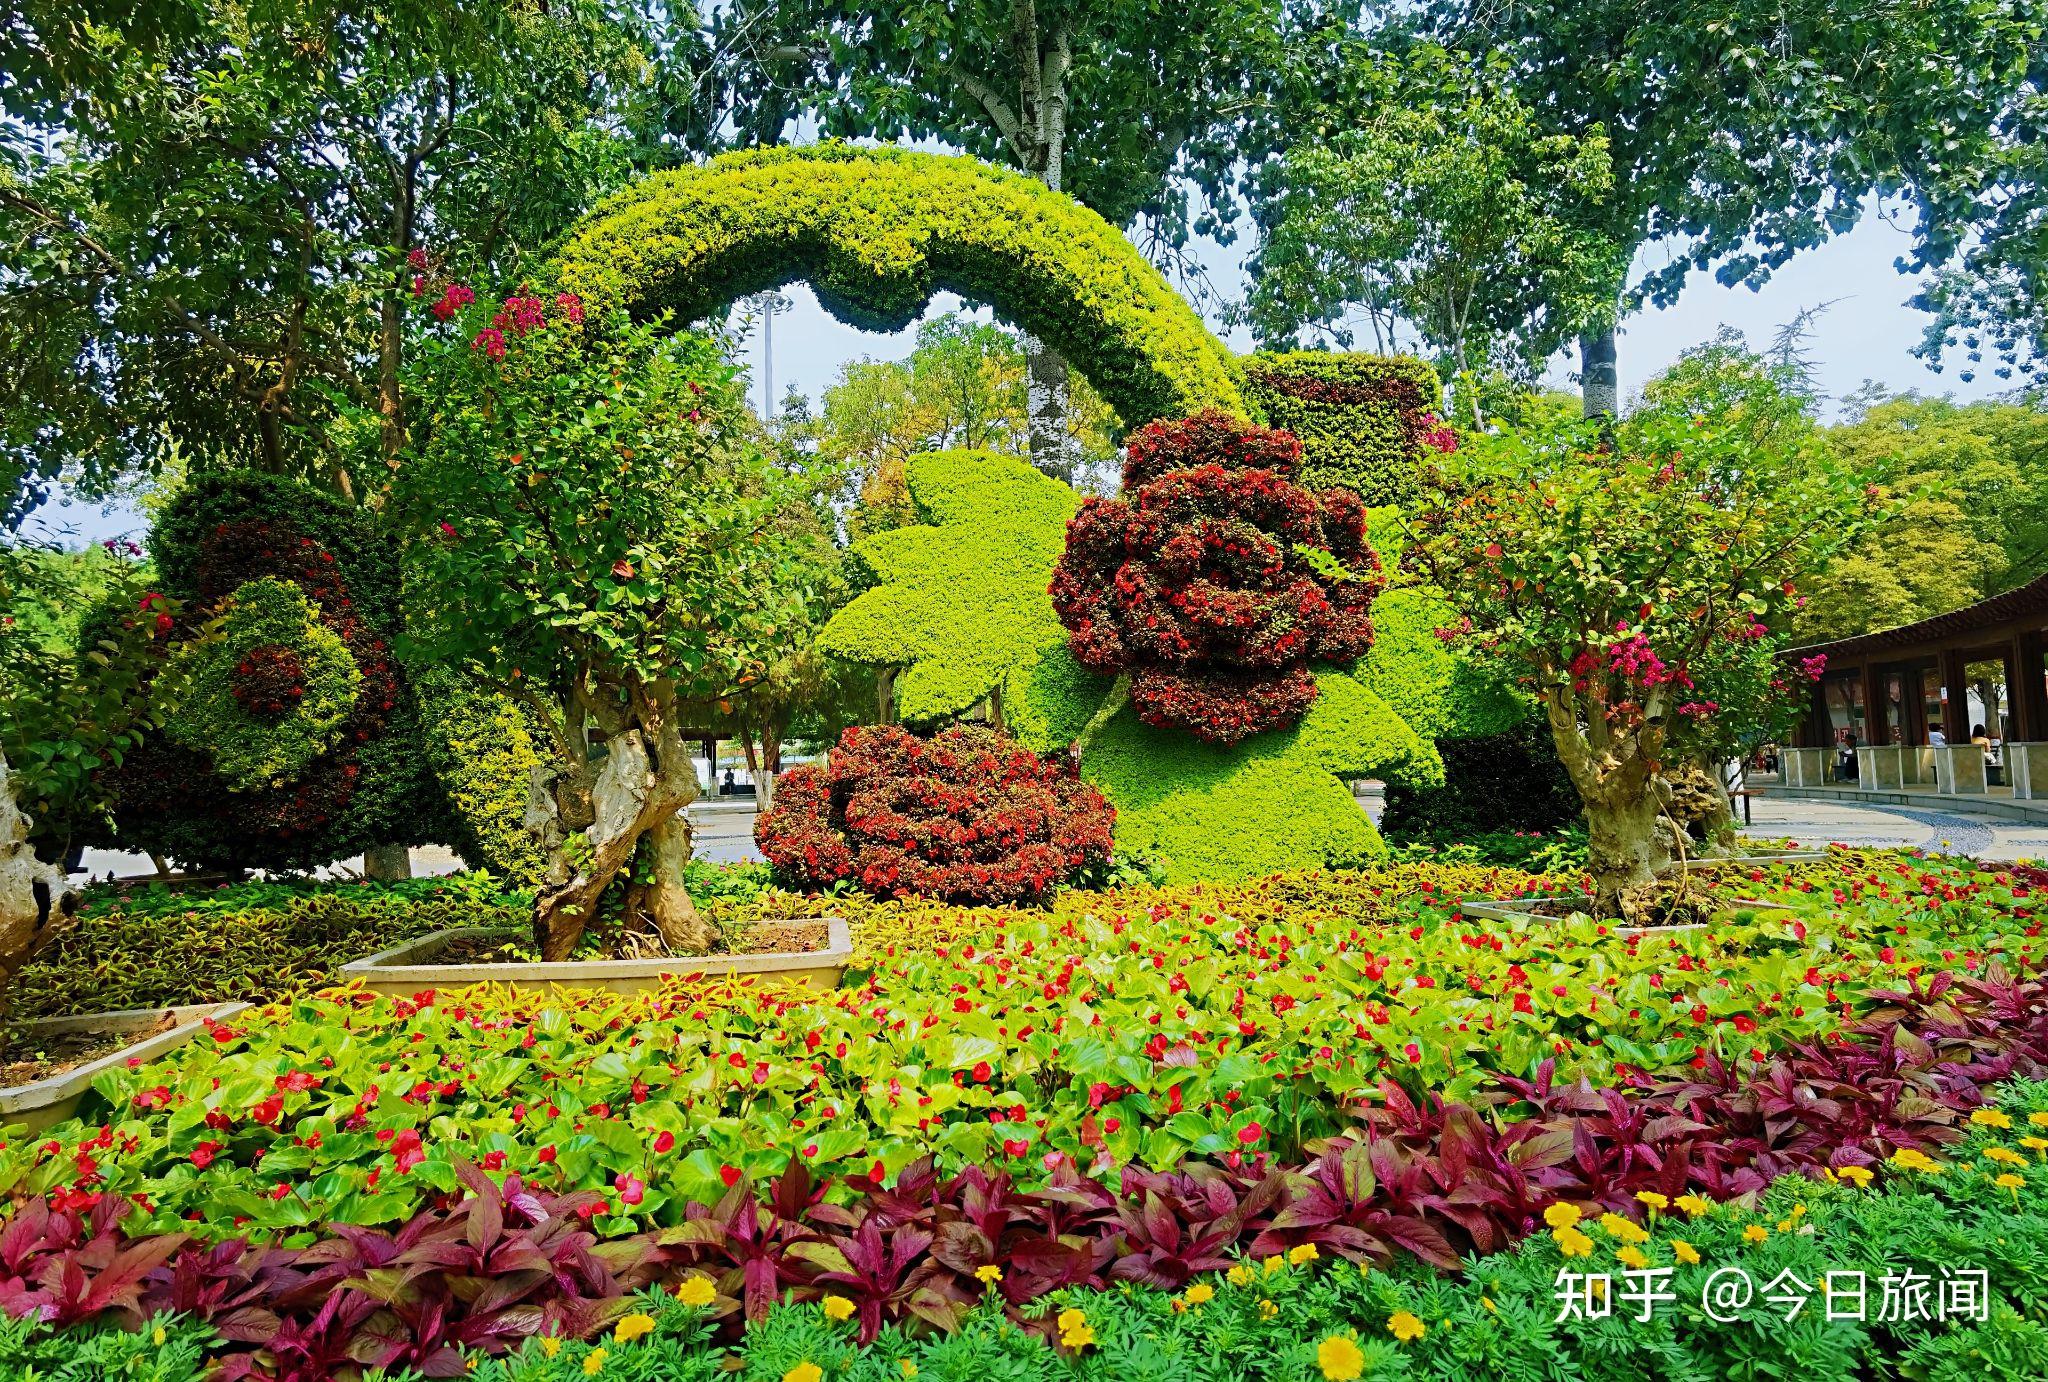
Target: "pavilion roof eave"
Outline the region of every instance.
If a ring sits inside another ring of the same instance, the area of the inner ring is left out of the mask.
[[[1970,647],[1975,637],[2018,632],[2030,622],[2036,627],[2048,624],[2048,574],[2012,590],[1965,607],[1912,623],[1836,641],[1786,650],[1782,656],[1788,660],[1826,655],[1830,662],[1866,660],[1875,655],[1950,647]]]

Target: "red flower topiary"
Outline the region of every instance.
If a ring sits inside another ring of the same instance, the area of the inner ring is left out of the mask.
[[[1218,411],[1179,421],[1153,423],[1131,435],[1121,498],[1087,500],[1068,526],[1067,546],[1049,589],[1078,661],[1103,674],[1130,673],[1132,700],[1145,723],[1186,729],[1205,741],[1226,744],[1297,721],[1316,697],[1311,662],[1353,662],[1372,643],[1370,604],[1382,587],[1378,562],[1365,540],[1365,507],[1349,490],[1309,491],[1295,482],[1302,448],[1288,432],[1253,426]]]
[[[1041,902],[1078,870],[1108,861],[1114,812],[1095,788],[1074,778],[1063,764],[1049,761],[991,729],[963,724],[924,739],[896,725],[850,727],[829,754],[827,767],[798,767],[777,778],[774,806],[756,821],[755,839],[780,877],[796,886],[817,890],[847,879],[877,897],[921,896],[962,904]]]

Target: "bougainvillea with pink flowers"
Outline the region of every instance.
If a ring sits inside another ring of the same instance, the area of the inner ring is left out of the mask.
[[[925,739],[895,725],[851,727],[831,751],[826,765],[795,768],[778,781],[775,806],[757,820],[755,838],[780,877],[802,888],[821,889],[846,880],[877,897],[918,896],[962,903],[1038,903],[1081,870],[1108,862],[1115,812],[1095,788],[1077,779],[1065,763],[1047,760],[991,728],[960,724]]]
[[[1661,773],[1684,758],[1705,759],[1736,731],[1755,732],[1764,705],[1798,701],[1817,669],[1811,663],[1790,676],[1772,655],[1773,629],[1795,597],[1798,577],[1815,569],[1856,532],[1868,501],[1862,489],[1807,432],[1758,430],[1741,411],[1704,415],[1682,406],[1646,406],[1617,425],[1573,424],[1529,435],[1505,434],[1436,458],[1425,474],[1425,502],[1413,520],[1417,559],[1462,615],[1439,634],[1540,697],[1559,755],[1585,806],[1590,829],[1590,867],[1601,906],[1612,915],[1642,915],[1668,862]]]
[[[1152,423],[1129,438],[1121,497],[1089,499],[1068,526],[1067,548],[1054,574],[1050,592],[1076,658],[1092,671],[1127,678],[1131,701],[1146,724],[1183,729],[1208,742],[1226,744],[1296,722],[1317,696],[1311,665],[1356,661],[1372,644],[1371,603],[1382,586],[1377,559],[1365,541],[1365,505],[1349,490],[1310,491],[1296,482],[1302,448],[1293,436],[1211,411],[1185,420]]]

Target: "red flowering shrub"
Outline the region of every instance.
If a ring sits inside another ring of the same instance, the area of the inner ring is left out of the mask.
[[[1372,643],[1371,603],[1381,588],[1377,560],[1365,541],[1365,505],[1346,489],[1314,493],[1295,482],[1302,450],[1293,436],[1211,411],[1186,420],[1152,423],[1130,437],[1121,498],[1090,498],[1069,524],[1066,550],[1054,574],[1050,592],[1078,661],[1105,675],[1128,673],[1137,713],[1149,724],[1184,728],[1207,742],[1226,744],[1297,721],[1317,696],[1310,663],[1355,661]]]
[[[1003,735],[981,726],[954,726],[926,739],[894,725],[850,727],[828,756],[828,767],[798,767],[778,779],[775,804],[756,823],[755,840],[780,876],[796,886],[815,890],[848,879],[877,897],[920,896],[967,904],[1040,902],[1076,871],[1109,859],[1114,812],[1098,791]]]
[[[278,721],[289,713],[304,697],[305,670],[299,655],[288,647],[270,645],[253,650],[239,662],[232,673],[231,690],[235,699],[251,717],[264,721]]]

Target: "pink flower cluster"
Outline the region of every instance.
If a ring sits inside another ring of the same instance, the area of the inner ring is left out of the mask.
[[[504,299],[500,310],[493,314],[490,326],[479,330],[470,343],[493,361],[502,360],[507,352],[507,335],[519,336],[546,326],[545,304],[523,284],[520,290]],[[564,292],[556,295],[554,304],[560,319],[579,325],[584,319],[584,310],[580,298],[574,293]],[[443,316],[438,303],[434,311]]]
[[[461,283],[451,283],[446,286],[442,298],[435,303],[431,309],[437,319],[447,321],[474,300],[474,292]]]
[[[1421,428],[1417,438],[1422,445],[1441,454],[1455,453],[1458,449],[1458,440],[1454,430],[1434,414],[1425,414],[1420,420]]]
[[[1800,672],[1810,681],[1819,681],[1825,673],[1827,665],[1827,655],[1822,653],[1802,659],[1799,664]]]

